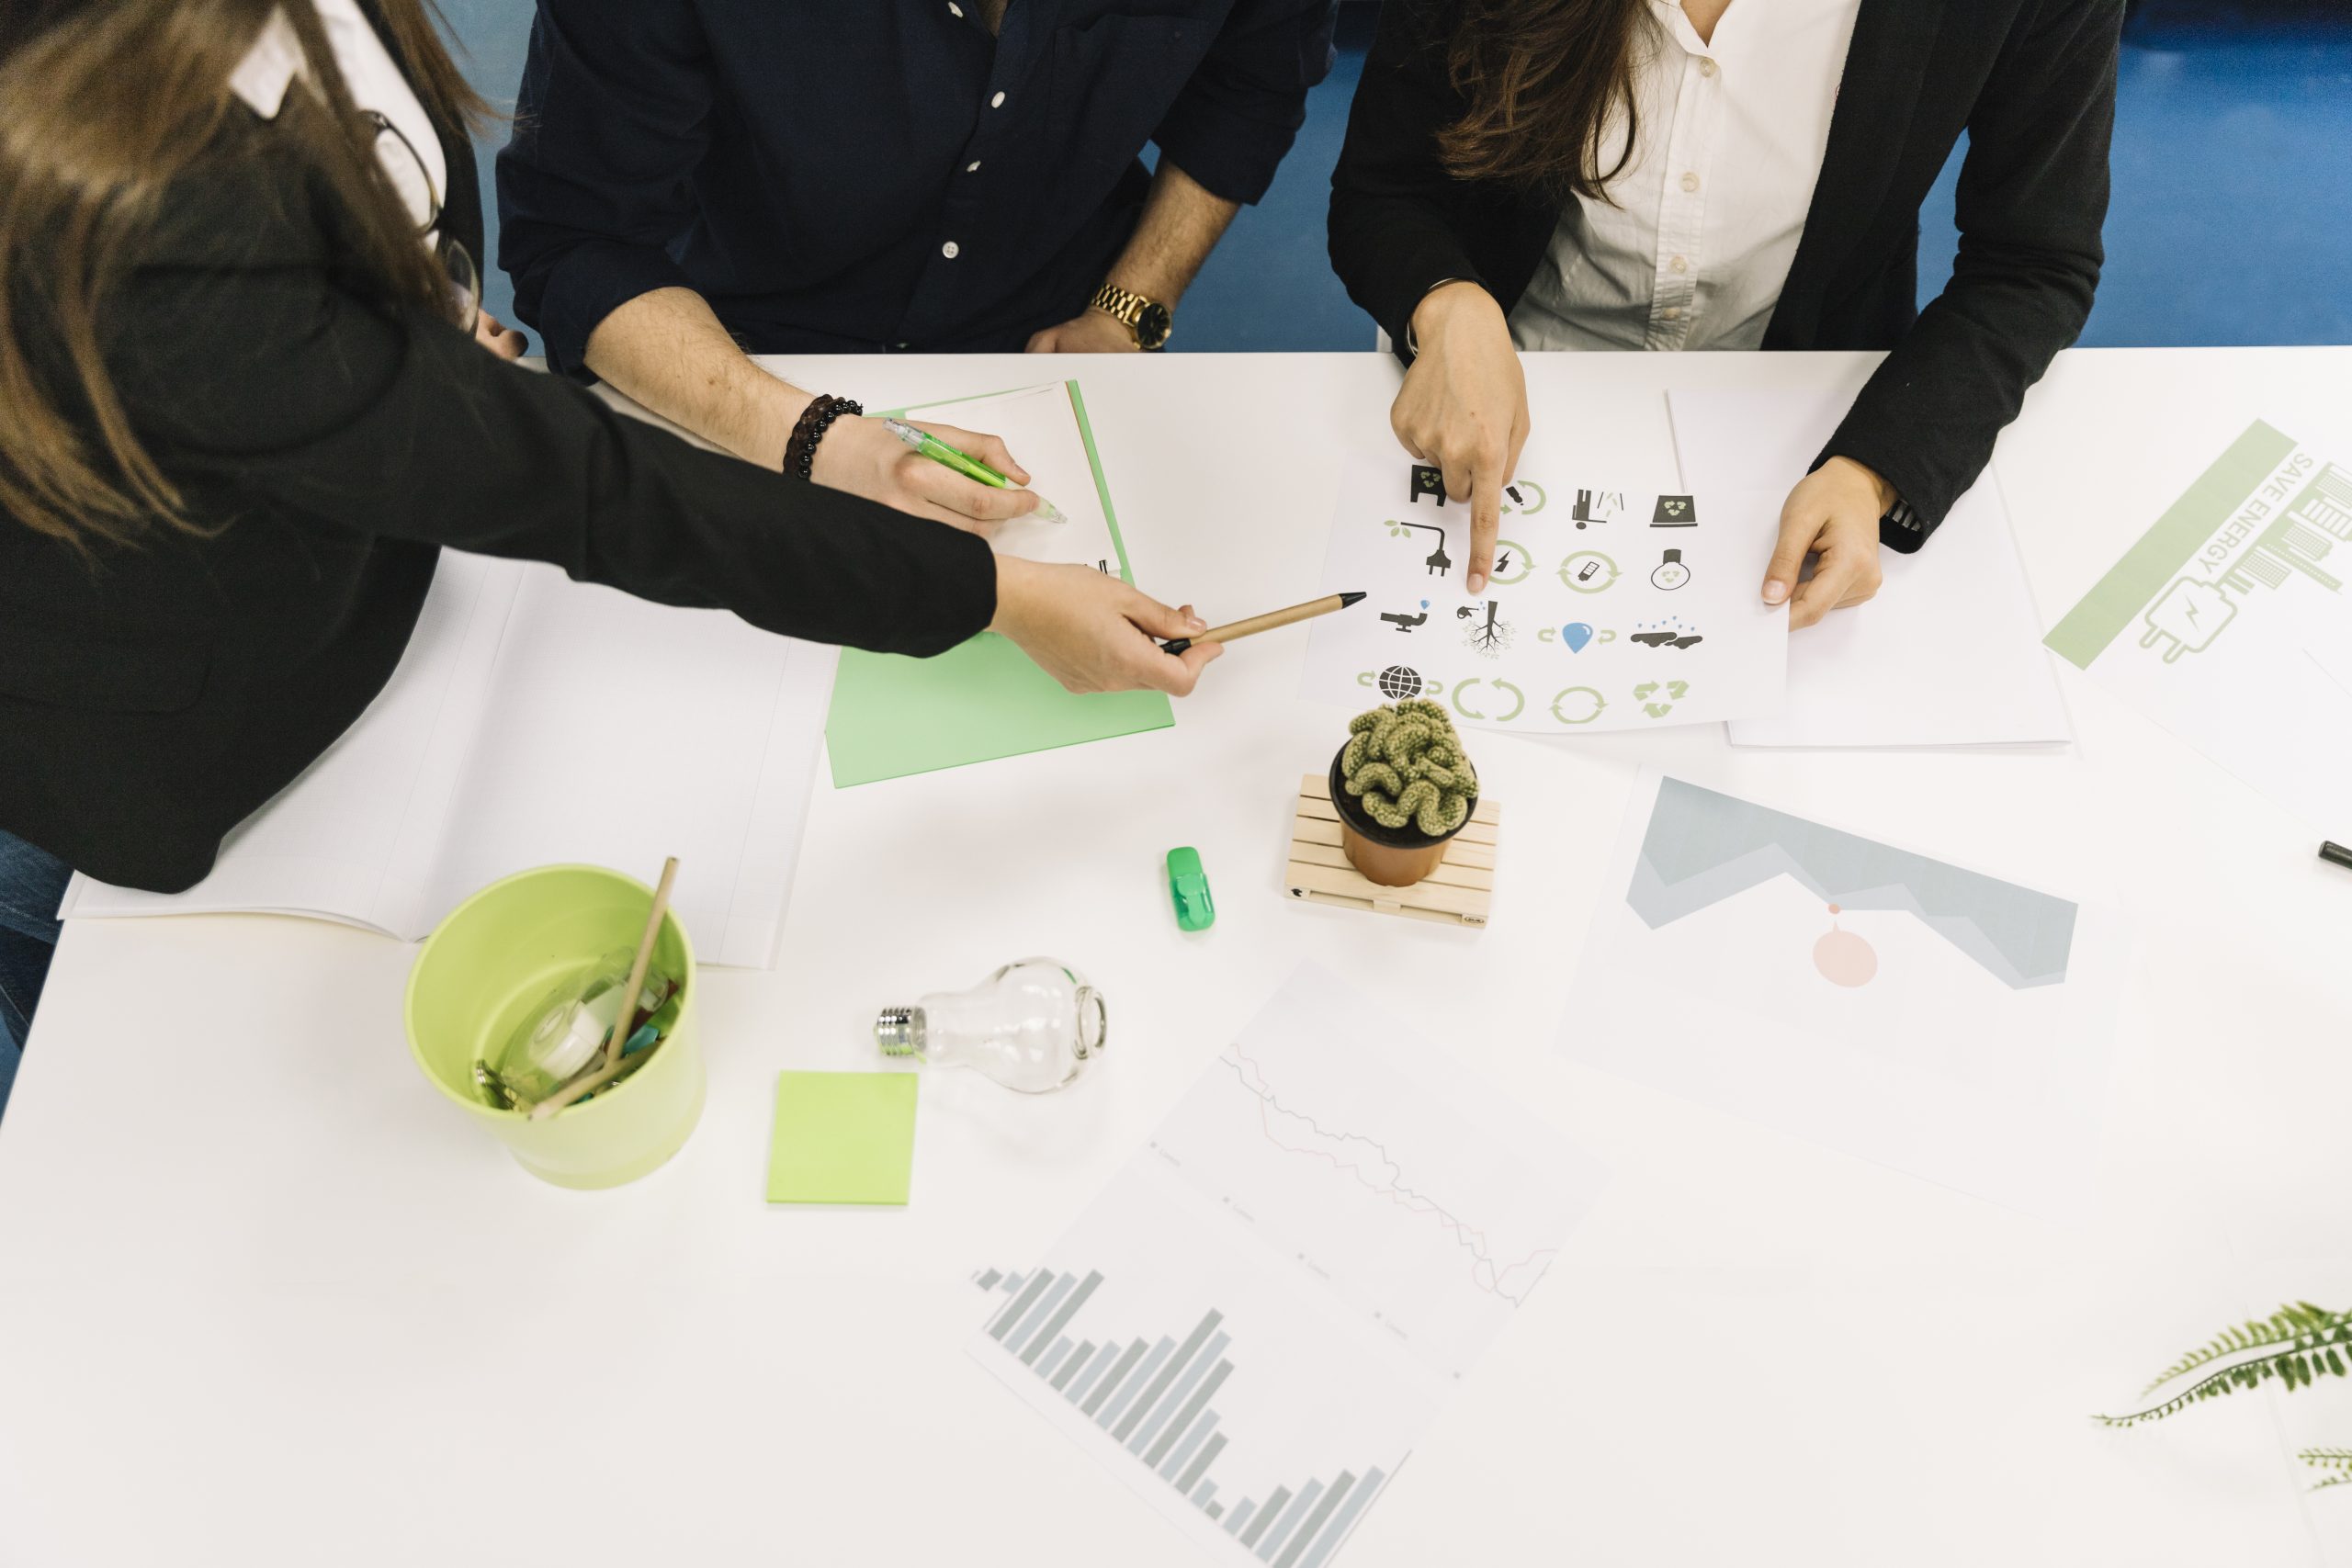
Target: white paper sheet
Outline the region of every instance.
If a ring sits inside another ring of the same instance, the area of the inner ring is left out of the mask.
[[[1959,502],[1919,552],[1881,551],[1885,581],[1876,598],[1791,636],[1787,708],[1780,717],[1733,720],[1728,739],[1739,746],[1870,748],[2064,743],[2072,736],[1999,487],[1989,471]],[[1820,393],[1766,391],[1677,391],[1668,396],[1684,483],[1695,491],[1746,487],[1784,497],[1806,472],[1845,413],[1851,395],[1841,390]]]
[[[2352,838],[2352,692],[2339,674],[2352,639],[2352,598],[2344,582],[2352,540],[2352,469],[2327,460],[2275,426],[2257,421],[2148,529],[2051,632],[2050,647],[2154,719],[2333,838]]]
[[[1968,870],[1646,769],[1636,787],[1564,1022],[1560,1048],[1573,1058],[1849,1153],[2031,1213],[2078,1215],[2091,1203],[2121,952],[2112,914],[2090,904]]]
[[[974,1276],[990,1307],[968,1350],[1023,1400],[1210,1554],[1231,1563],[1325,1568],[1496,1335],[1510,1323],[1605,1180],[1602,1172],[1516,1108],[1503,1087],[1483,1081],[1397,1031],[1352,987],[1303,967],[1222,1054],[1035,1269]]]
[[[390,682],[343,739],[227,840],[212,875],[184,895],[160,896],[76,879],[65,901],[68,919],[262,910],[343,920],[412,940],[423,936],[471,892],[513,872],[562,861],[605,864],[651,881],[668,854],[682,860],[673,904],[706,963],[760,967],[772,964],[814,774],[833,666],[832,650],[769,636],[722,612],[673,609],[568,580],[557,569],[445,552],[418,627]],[[635,740],[624,747],[615,723],[633,714]]]
[[[1690,494],[1670,482],[1594,489],[1591,476],[1563,473],[1531,447],[1505,504],[1492,581],[1481,595],[1465,592],[1470,517],[1466,502],[1441,503],[1433,470],[1413,463],[1385,438],[1348,456],[1322,581],[1325,592],[1365,591],[1368,601],[1313,623],[1303,691],[1309,698],[1356,706],[1421,694],[1442,701],[1464,725],[1537,737],[1709,722],[1780,711],[1788,637],[1785,611],[1764,606],[1756,593],[1773,546],[1779,502],[1727,490]]]
[[[1030,489],[1062,510],[1068,522],[1046,523],[1032,513],[1007,524],[992,540],[997,552],[1045,563],[1083,565],[1120,575],[1120,557],[1103,507],[1091,460],[1066,382],[1057,381],[1031,388],[908,409],[906,416],[914,421],[997,435],[1031,477]]]

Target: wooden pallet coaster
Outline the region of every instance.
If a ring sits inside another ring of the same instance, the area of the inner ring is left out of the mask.
[[[1500,803],[1482,796],[1464,829],[1450,841],[1442,862],[1430,876],[1410,888],[1387,887],[1369,881],[1350,864],[1341,847],[1341,829],[1324,773],[1302,777],[1285,881],[1288,897],[1304,901],[1452,924],[1483,927],[1487,924],[1499,828]]]

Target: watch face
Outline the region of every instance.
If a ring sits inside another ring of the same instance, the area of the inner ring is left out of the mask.
[[[1148,349],[1156,349],[1164,344],[1171,334],[1172,320],[1168,307],[1155,302],[1143,305],[1136,325],[1141,345]]]

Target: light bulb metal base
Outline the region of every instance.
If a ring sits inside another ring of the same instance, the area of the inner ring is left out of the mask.
[[[892,1056],[904,1056],[919,1054],[924,1045],[925,1016],[922,1007],[900,1006],[883,1009],[877,1015],[875,1029],[876,1041],[883,1055]]]

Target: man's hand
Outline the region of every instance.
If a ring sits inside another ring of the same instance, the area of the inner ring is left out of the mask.
[[[818,443],[810,475],[815,482],[866,497],[911,514],[943,522],[986,536],[993,535],[1004,522],[1035,510],[1039,498],[1028,489],[997,489],[971,479],[921,455],[890,434],[878,418],[843,417],[836,420]],[[1023,486],[1030,478],[998,437],[927,423],[915,425]]]
[[[1491,295],[1474,283],[1449,283],[1431,290],[1415,310],[1411,325],[1419,352],[1392,406],[1392,428],[1406,450],[1419,461],[1442,465],[1448,499],[1470,502],[1472,534],[1466,588],[1472,595],[1483,592],[1493,567],[1503,486],[1510,481],[1530,428],[1523,373],[1502,311]]]
[[[1115,578],[1088,567],[1036,563],[1012,557],[998,557],[998,613],[989,627],[1018,644],[1039,666],[1073,693],[1151,689],[1183,697],[1192,692],[1203,668],[1223,653],[1220,644],[1198,644],[1178,657],[1160,651],[1157,640],[1192,637],[1208,628],[1188,606],[1173,610]]]
[[[1791,601],[1790,627],[1797,630],[1815,624],[1831,609],[1848,607],[1871,599],[1882,584],[1879,523],[1897,501],[1893,487],[1871,468],[1847,457],[1832,457],[1797,485],[1783,507],[1779,540],[1761,592],[1768,604]],[[1813,576],[1800,583],[1800,572],[1808,556],[1818,558]]]
[[[1027,343],[1025,353],[1130,353],[1140,352],[1133,333],[1125,323],[1105,312],[1091,308],[1068,321],[1036,332]]]
[[[524,333],[505,326],[495,316],[484,311],[477,312],[474,335],[477,342],[499,358],[511,361],[522,356],[526,340]]]

